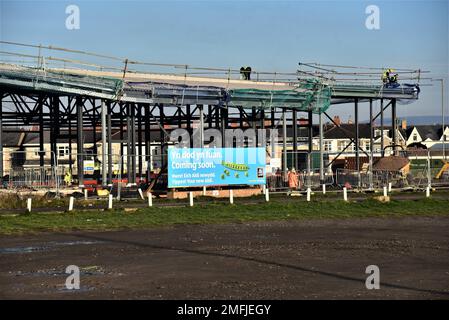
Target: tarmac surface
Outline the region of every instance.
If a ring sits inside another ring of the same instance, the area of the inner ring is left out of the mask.
[[[30,235],[0,237],[0,299],[279,299],[449,299],[449,217],[405,217],[401,218],[320,219],[304,221],[260,222],[240,224],[182,226],[145,230],[132,230],[105,232],[46,233]],[[80,267],[80,290],[66,289],[66,268],[69,264]],[[368,290],[365,285],[368,265],[377,265],[380,270],[380,289]]]

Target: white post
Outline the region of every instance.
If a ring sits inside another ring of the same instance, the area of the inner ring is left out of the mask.
[[[390,181],[388,184],[388,192],[390,192],[391,194],[392,188],[392,184]]]
[[[264,195],[266,192],[266,185],[262,185],[262,191]]]
[[[189,192],[189,204],[192,208],[193,206],[193,193],[191,192]]]
[[[229,191],[229,198],[230,204],[233,204],[234,202],[233,195],[233,191],[231,188]]]
[[[29,198],[27,200],[27,211],[30,212],[31,212],[32,208],[32,200],[33,199]]]
[[[206,186],[203,186],[203,191],[202,195],[205,196],[206,196]]]
[[[426,196],[427,198],[430,197],[430,188],[431,187],[427,186],[426,191]]]
[[[265,194],[265,198],[266,202],[269,202],[269,190],[267,187]]]
[[[322,186],[322,192],[324,196],[326,193],[326,186],[324,183]]]
[[[144,196],[142,191],[141,188],[138,188],[138,191],[140,196],[142,200],[144,200]]]
[[[84,189],[84,196],[85,200],[88,200],[88,193],[87,189]]]
[[[345,187],[343,187],[343,197],[344,201],[347,201],[348,200],[347,195],[347,188]]]
[[[148,206],[151,207],[153,206],[152,199],[152,193],[150,192],[147,193],[148,199]]]
[[[108,203],[108,209],[112,209],[113,207],[113,198],[112,194],[109,194]]]
[[[427,172],[428,186],[430,189],[431,185],[431,170],[430,155],[430,151],[428,151],[427,164]]]
[[[308,188],[307,189],[307,201],[310,202],[311,198],[311,191],[310,187]]]
[[[69,209],[67,210],[71,211],[73,210],[74,202],[74,198],[72,195],[69,199]]]
[[[387,188],[385,185],[383,188],[383,196],[386,197],[387,197]]]

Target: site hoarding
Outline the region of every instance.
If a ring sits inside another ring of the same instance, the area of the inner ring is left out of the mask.
[[[261,185],[266,183],[266,156],[264,148],[257,148],[253,147],[249,148],[168,148],[168,188],[191,187],[229,185]]]

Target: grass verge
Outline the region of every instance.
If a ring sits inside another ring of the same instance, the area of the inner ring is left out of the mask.
[[[49,231],[95,230],[100,231],[122,229],[136,229],[185,224],[240,223],[251,221],[288,220],[332,218],[387,217],[449,215],[449,200],[433,199],[392,201],[388,203],[381,203],[372,199],[356,202],[344,202],[340,200],[330,201],[316,201],[308,202],[284,201],[280,198],[267,203],[231,205],[224,203],[199,204],[193,207],[173,207],[167,208],[159,207],[145,208],[132,212],[126,212],[122,210],[106,211],[75,211],[68,213],[45,214],[41,213],[22,214],[15,216],[0,216],[0,234],[16,234]]]

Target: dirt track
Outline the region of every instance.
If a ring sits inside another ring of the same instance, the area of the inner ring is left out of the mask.
[[[449,299],[449,217],[422,218],[319,220],[296,222],[271,222],[206,226],[184,226],[162,229],[95,233],[87,232],[0,237],[0,299],[28,298],[47,299],[123,298],[168,299],[186,298],[239,299],[305,299],[328,298],[332,299],[355,298],[392,299],[400,298]],[[65,290],[65,269],[69,264],[81,267],[81,289],[77,291]],[[380,267],[381,290],[366,290],[365,285],[365,267],[373,264]]]

